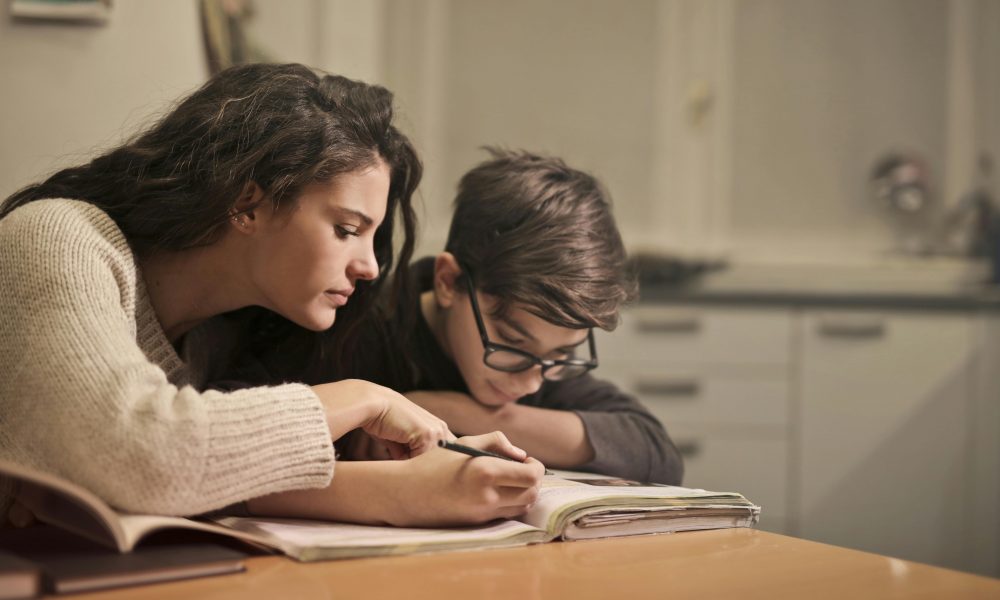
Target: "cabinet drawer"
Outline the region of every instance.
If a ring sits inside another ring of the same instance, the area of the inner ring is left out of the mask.
[[[787,378],[765,374],[757,376],[742,375],[736,376],[710,375],[699,369],[681,370],[656,369],[639,365],[615,365],[599,375],[639,398],[668,427],[676,423],[717,425],[786,427],[789,420],[789,382]]]
[[[599,357],[615,360],[638,360],[655,358],[665,364],[787,365],[789,361],[792,319],[788,311],[760,309],[726,309],[673,306],[639,306],[623,312],[622,321],[617,330],[611,333],[596,331]]]
[[[788,515],[787,507],[788,487],[788,444],[785,440],[741,435],[692,429],[674,432],[675,442],[684,455],[685,465],[684,486],[720,491],[731,491],[740,493],[762,508],[762,522],[783,523]]]

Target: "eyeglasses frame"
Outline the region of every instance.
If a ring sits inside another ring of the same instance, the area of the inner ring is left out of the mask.
[[[478,301],[476,290],[471,273],[467,268],[463,268],[467,289],[472,307],[474,316],[484,349],[483,362],[488,367],[501,372],[516,373],[527,371],[537,365],[541,365],[541,376],[548,381],[560,381],[581,376],[599,366],[595,341],[592,328],[588,328],[588,342],[591,358],[587,360],[575,358],[571,359],[544,359],[517,348],[496,343],[489,339]],[[488,357],[499,351],[510,352],[524,357],[532,361],[528,366],[514,370],[506,369],[492,365],[487,362]],[[585,367],[585,370],[578,375],[564,379],[547,379],[544,374],[550,369],[557,366]]]

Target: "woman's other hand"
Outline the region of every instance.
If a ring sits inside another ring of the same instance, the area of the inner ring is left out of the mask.
[[[339,458],[343,460],[358,461],[369,461],[388,460],[392,458],[385,444],[359,428],[349,433],[338,441]]]
[[[436,447],[439,440],[455,440],[445,422],[391,389],[363,380],[350,379],[332,383],[317,385],[312,388],[323,404],[332,438],[336,440],[352,429],[360,428],[384,444],[392,458],[398,459],[418,456]]]

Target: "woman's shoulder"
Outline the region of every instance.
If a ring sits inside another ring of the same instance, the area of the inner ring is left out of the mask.
[[[0,221],[0,238],[5,248],[23,248],[27,250],[47,249],[51,252],[66,247],[91,249],[101,247],[110,252],[131,260],[131,251],[124,235],[109,215],[100,208],[88,202],[69,199],[43,199],[30,202],[12,211]]]
[[[15,209],[0,221],[0,228],[5,231],[9,230],[20,231],[28,229],[34,235],[44,234],[51,230],[62,230],[75,227],[82,229],[94,229],[102,231],[112,228],[120,235],[122,234],[109,215],[100,208],[86,201],[60,198],[34,200]]]

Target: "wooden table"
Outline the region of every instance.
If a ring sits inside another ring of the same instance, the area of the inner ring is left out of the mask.
[[[451,600],[565,598],[684,598],[744,600],[750,598],[932,598],[937,599],[978,598],[1000,599],[1000,579],[992,579],[755,530],[736,529],[565,543],[552,543],[522,548],[307,563],[274,556],[249,558],[246,573],[75,596],[82,599],[111,599],[206,598],[210,599],[337,598],[378,598]]]

